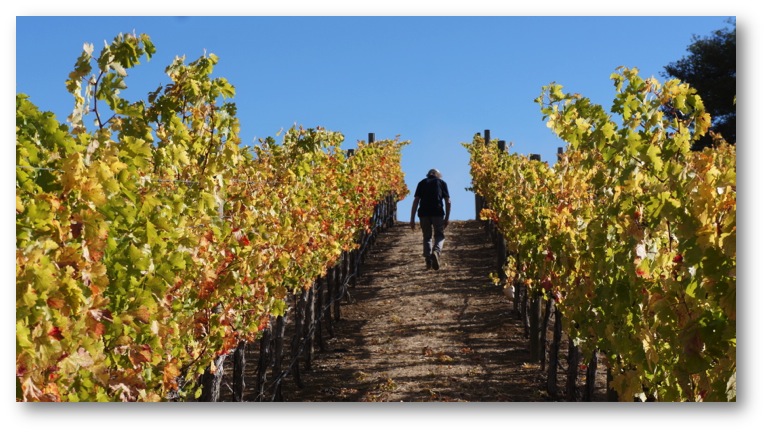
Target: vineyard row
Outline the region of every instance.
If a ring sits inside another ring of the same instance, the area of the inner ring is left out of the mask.
[[[293,127],[283,133],[281,143],[270,137],[253,146],[241,145],[233,87],[226,79],[211,77],[218,58],[210,53],[188,63],[179,56],[165,70],[171,82],[149,93],[145,100],[130,101],[122,98],[129,70],[154,54],[154,47],[147,35],[119,35],[96,56],[93,45],[86,44],[65,84],[76,102],[66,124],[59,123],[52,113],[42,111],[23,94],[16,97],[16,359],[17,399],[21,401],[152,401],[201,399],[210,388],[202,377],[217,372],[216,363],[243,343],[257,341],[291,309],[291,298],[314,292],[317,280],[336,267],[377,228],[379,214],[408,193],[400,166],[401,148],[408,143],[396,140],[360,141],[352,153],[341,149],[343,134],[318,128]]]
[[[572,345],[587,354],[601,353],[608,365],[610,391],[620,400],[691,401],[735,401],[736,391],[736,196],[735,146],[715,137],[715,146],[699,152],[690,151],[692,142],[709,131],[710,118],[695,90],[675,79],[664,83],[639,77],[637,71],[624,68],[613,74],[616,94],[610,115],[581,95],[565,94],[557,83],[545,87],[538,101],[550,129],[568,144],[554,165],[508,151],[504,143],[477,135],[469,144],[471,172],[480,215],[498,236],[500,266],[495,277],[515,300],[526,293],[533,304],[530,322],[540,323],[542,301],[552,304]],[[531,331],[531,355],[536,360],[541,350],[538,335],[540,325]]]

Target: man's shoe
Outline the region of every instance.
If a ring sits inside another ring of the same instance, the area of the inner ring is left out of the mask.
[[[431,258],[432,269],[439,270],[440,267],[439,256],[437,253],[432,253]]]
[[[432,261],[431,257],[426,257],[425,259],[426,265],[426,269],[429,270],[432,268]]]

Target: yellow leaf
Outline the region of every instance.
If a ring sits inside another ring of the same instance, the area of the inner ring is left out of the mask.
[[[651,333],[649,330],[646,329],[642,331],[642,343],[648,363],[648,364],[652,369],[658,363],[659,357],[652,344],[653,340]]]
[[[287,293],[287,289],[283,286],[277,286],[272,292],[273,296],[277,299],[283,299],[286,297]]]
[[[77,352],[69,356],[68,360],[81,367],[86,368],[90,367],[94,365],[94,361],[89,352],[84,349],[85,348],[80,347]]]
[[[64,194],[70,191],[78,191],[84,169],[82,162],[81,155],[78,153],[71,153],[62,163],[61,168],[63,172],[61,179]]]

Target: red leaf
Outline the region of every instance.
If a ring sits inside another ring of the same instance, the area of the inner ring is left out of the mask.
[[[70,224],[70,228],[72,235],[72,237],[76,239],[80,237],[82,232],[83,224],[79,222],[74,222]]]
[[[50,336],[58,341],[60,341],[64,338],[59,327],[55,326],[48,332],[49,337]]]

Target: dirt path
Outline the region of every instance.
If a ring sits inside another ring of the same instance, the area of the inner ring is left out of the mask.
[[[341,321],[334,325],[335,337],[326,339],[326,351],[316,355],[312,371],[302,372],[305,388],[299,389],[292,383],[283,390],[285,401],[467,401],[478,402],[501,401],[546,401],[543,375],[537,366],[529,363],[528,346],[523,334],[522,322],[516,318],[500,288],[492,285],[488,276],[494,269],[494,251],[478,221],[455,221],[447,229],[441,270],[427,270],[420,254],[420,231],[410,231],[409,225],[401,223],[381,234],[364,265],[360,280],[352,294],[352,303],[343,303]]]

